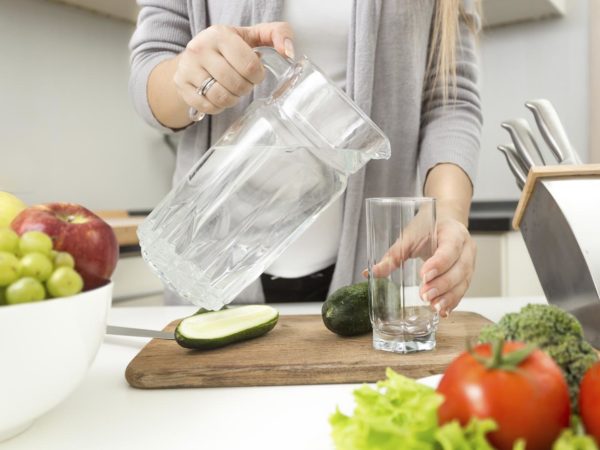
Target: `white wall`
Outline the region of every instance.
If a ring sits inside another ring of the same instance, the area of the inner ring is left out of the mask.
[[[64,201],[80,203],[92,209],[128,209],[151,208],[169,189],[174,157],[162,141],[162,135],[147,126],[135,115],[127,93],[128,65],[128,41],[133,29],[133,25],[99,16],[76,8],[41,0],[0,0],[0,190],[13,191],[29,203]]]
[[[589,0],[567,0],[567,14],[564,18],[531,22],[484,30],[481,43],[483,75],[482,97],[484,114],[484,123],[479,173],[475,199],[516,199],[519,195],[512,176],[501,153],[496,148],[498,144],[510,142],[509,136],[500,126],[501,122],[510,118],[525,117],[535,130],[533,118],[524,106],[525,101],[536,98],[548,98],[557,109],[573,145],[585,162],[588,156],[588,16]],[[540,136],[539,142],[544,145]]]

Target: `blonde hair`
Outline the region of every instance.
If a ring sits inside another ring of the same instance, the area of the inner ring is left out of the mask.
[[[426,70],[427,75],[433,77],[432,84],[433,88],[441,87],[444,103],[448,100],[451,87],[452,96],[456,97],[457,86],[456,81],[456,54],[457,48],[460,44],[460,38],[459,20],[463,19],[472,32],[476,32],[476,25],[470,17],[465,14],[461,0],[435,0],[433,25],[430,40],[430,47]],[[479,11],[479,1],[476,5]],[[435,89],[431,89],[432,96]]]

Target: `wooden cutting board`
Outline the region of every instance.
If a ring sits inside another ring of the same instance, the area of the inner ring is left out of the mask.
[[[219,387],[250,386],[295,385],[374,382],[385,378],[385,371],[388,366],[400,373],[415,378],[442,373],[450,362],[465,349],[467,340],[475,339],[482,327],[491,322],[478,314],[469,312],[454,312],[449,318],[440,321],[436,350],[405,355],[373,350],[371,334],[348,338],[339,337],[326,329],[319,315],[297,315],[281,316],[276,327],[265,336],[218,349],[206,351],[184,349],[172,340],[151,340],[129,364],[125,374],[128,382],[132,387],[149,389],[158,388]],[[174,330],[178,320],[166,326],[165,330]]]

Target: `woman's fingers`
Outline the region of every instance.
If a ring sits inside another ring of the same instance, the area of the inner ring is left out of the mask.
[[[434,253],[431,258],[429,258],[423,266],[421,272],[422,278],[426,283],[435,278],[447,272],[457,261],[461,254],[464,242],[459,239],[448,239],[443,242],[439,242],[437,250]]]
[[[402,237],[395,242],[377,264],[373,266],[372,270],[374,277],[385,277],[401,266],[403,262],[411,258],[419,258],[424,259],[431,255],[431,236],[426,234],[420,235],[403,230]]]
[[[473,273],[476,255],[476,247],[465,228],[457,222],[450,222],[441,225],[440,233],[438,233],[440,245],[437,252],[424,264],[423,274],[431,274],[433,270],[437,275],[427,277],[422,286],[420,292],[423,299],[439,311],[449,311],[455,307],[462,298],[468,288]]]
[[[253,88],[253,84],[237,72],[225,58],[223,55],[215,51],[212,51],[203,62],[203,69],[207,71],[210,75],[215,78],[220,85],[233,95],[239,97],[249,94]]]
[[[399,238],[390,248],[377,264],[374,265],[371,269],[372,275],[377,278],[386,277],[397,269],[408,256],[409,250],[409,244],[406,238]]]
[[[466,227],[458,222],[452,221],[438,224],[437,242],[438,246],[434,253],[423,265],[421,269],[421,276],[424,282],[426,283],[446,272],[453,266],[460,256],[466,241],[470,238]]]
[[[248,27],[239,27],[235,28],[236,31],[245,42],[252,47],[265,46],[272,46],[281,54],[294,59],[294,50],[293,43],[294,33],[288,22],[270,22]]]
[[[237,31],[240,28],[235,28],[220,26],[210,28],[217,28],[216,33],[218,33],[215,42],[215,48],[225,59],[238,74],[253,85],[260,83],[264,78],[265,74],[265,70],[258,55],[253,51],[251,46],[243,39]]]
[[[217,81],[212,86],[209,90],[205,95],[208,100],[213,104],[222,109],[228,108],[233,106],[239,101],[239,97],[232,94],[226,89]]]
[[[468,266],[464,260],[468,258],[459,257],[451,268],[441,275],[428,282],[426,282],[422,285],[420,290],[421,296],[428,304],[442,297],[453,289],[457,285],[470,278],[470,272]]]
[[[423,281],[420,291],[421,297],[435,309],[439,311],[442,317],[446,317],[458,304],[468,288],[473,273],[476,254],[476,247],[465,226],[455,220],[447,220],[438,222],[437,233],[438,247],[432,256],[423,263],[421,274]],[[403,231],[402,239],[398,239],[390,248],[380,262],[371,268],[374,277],[385,277],[395,270],[408,258],[427,258],[431,244],[430,239],[414,233],[409,233],[409,226]]]
[[[203,69],[199,62],[192,57],[189,53],[185,52],[181,54],[177,69],[174,75],[174,82],[177,87],[178,93],[185,103],[202,113],[209,114],[216,114],[221,112],[221,108],[219,108],[203,96],[199,95],[198,90],[202,82],[198,80],[205,80],[211,76]]]
[[[464,280],[443,295],[432,302],[431,307],[438,311],[441,317],[448,317],[451,312],[459,303],[468,288],[469,284],[468,280]]]
[[[192,85],[196,87],[196,94],[207,99],[220,110],[234,106],[239,100],[239,96],[233,94],[221,83],[220,78],[208,69],[204,68],[198,68],[189,76]],[[210,85],[203,95],[201,91],[203,84],[212,77],[216,81]],[[215,56],[215,59],[223,59],[219,56]]]
[[[180,56],[174,79],[180,95],[185,102],[202,113],[215,114],[235,105],[241,96],[248,94],[254,86],[262,81],[265,75],[265,70],[258,55],[251,48],[262,45],[273,46],[283,54],[293,54],[293,33],[289,24],[282,22],[261,24],[250,27],[231,27],[223,25],[212,26],[202,31],[188,43],[186,49]],[[199,91],[207,80],[212,77],[217,81],[202,95]]]
[[[183,99],[186,103],[194,108],[198,111],[207,114],[218,114],[224,110],[220,107],[214,104],[206,97],[198,94],[198,88],[194,85],[188,83],[180,89],[180,94]]]

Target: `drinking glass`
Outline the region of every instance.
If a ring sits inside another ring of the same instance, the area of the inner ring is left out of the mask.
[[[370,198],[366,200],[368,269],[369,275],[369,299],[370,317],[373,329],[373,347],[378,350],[405,353],[434,349],[436,344],[436,331],[439,320],[439,314],[421,298],[420,289],[423,282],[420,273],[422,265],[436,250],[436,210],[435,198],[421,198]]]

